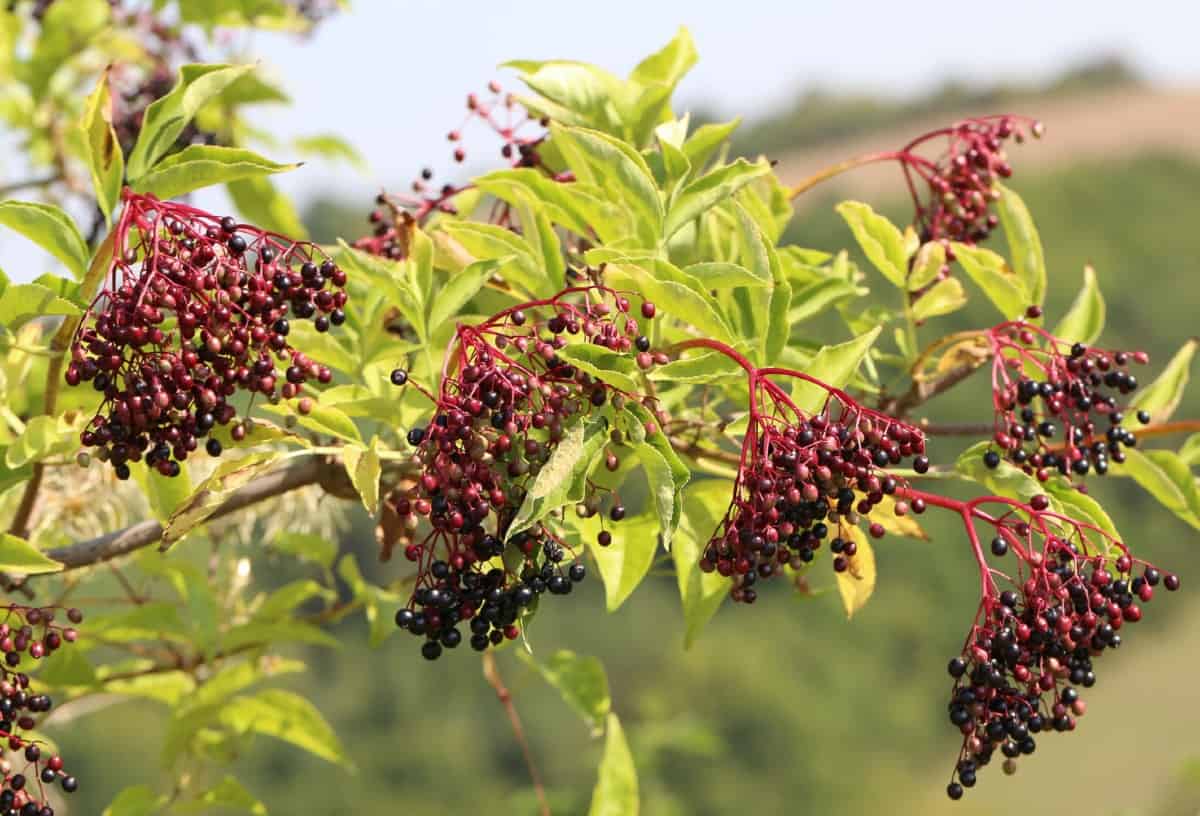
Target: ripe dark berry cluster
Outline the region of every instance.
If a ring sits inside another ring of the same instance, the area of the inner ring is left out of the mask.
[[[1041,123],[1022,117],[1001,115],[968,119],[923,135],[906,145],[895,156],[904,170],[916,209],[916,219],[923,242],[933,240],[958,241],[973,244],[984,241],[998,224],[998,218],[991,207],[1001,194],[995,185],[998,179],[1009,177],[1013,172],[1003,150],[1006,140],[1023,141],[1026,129],[1036,138],[1044,132]],[[913,152],[944,138],[944,153],[932,160]],[[928,196],[922,200],[919,190],[923,183]]]
[[[570,174],[555,174],[545,167],[537,150],[546,137],[547,119],[535,117],[525,110],[511,93],[504,93],[498,82],[489,83],[487,97],[471,93],[466,96],[466,112],[461,124],[447,133],[447,140],[454,145],[452,156],[455,163],[465,162],[467,154],[463,144],[464,133],[472,122],[481,122],[500,139],[500,154],[511,168],[538,168],[557,180],[570,180]],[[435,183],[433,168],[424,168],[419,177],[413,180],[409,194],[379,194],[376,199],[376,207],[369,215],[373,233],[356,242],[354,247],[369,253],[395,259],[406,257],[405,225],[410,219],[421,225],[436,213],[458,214],[453,198],[470,188],[471,184]],[[502,226],[513,226],[510,209],[505,202],[495,202],[488,221]]]
[[[76,609],[39,608],[9,605],[0,627],[0,649],[5,655],[4,665],[0,666],[0,739],[4,742],[3,781],[0,785],[0,814],[23,816],[53,816],[54,810],[48,803],[45,787],[57,783],[66,794],[78,789],[78,781],[66,772],[62,758],[56,755],[47,756],[39,742],[26,734],[36,728],[39,716],[51,710],[53,703],[48,695],[31,692],[29,675],[15,670],[25,656],[38,660],[77,638],[78,634],[73,625],[82,622],[82,614]],[[67,623],[61,624],[55,620],[60,614],[65,616]]]
[[[570,345],[586,344],[631,355],[649,347],[625,297],[600,286],[569,288],[553,298],[510,308],[477,326],[460,326],[449,354],[451,362],[440,389],[432,423],[407,432],[423,472],[413,487],[387,497],[392,509],[409,532],[403,553],[419,567],[411,602],[396,614],[396,624],[424,640],[421,652],[431,660],[462,642],[459,623],[468,623],[471,646],[479,651],[518,635],[520,616],[545,594],[565,595],[586,575],[585,567],[547,522],[512,528],[528,492],[570,428],[582,422],[605,421],[631,398],[573,365],[559,354]],[[587,516],[605,509],[609,520],[620,521],[626,513],[619,499],[585,480],[579,512]],[[396,371],[391,379],[400,386],[410,382],[406,372]],[[654,304],[642,303],[642,316],[653,316]]]
[[[923,472],[929,466],[921,430],[860,405],[845,393],[831,388],[822,412],[807,417],[768,376],[773,370],[763,369],[754,377],[750,424],[746,434],[732,503],[703,552],[699,568],[733,578],[732,599],[752,604],[758,596],[753,584],[783,572],[786,565],[798,570],[814,560],[815,554],[828,540],[835,572],[852,568],[858,545],[843,535],[843,528],[857,523],[900,486],[896,478],[876,471],[912,458],[914,468]],[[869,525],[872,537],[882,536],[884,528],[876,522]],[[897,503],[897,512],[908,512],[908,503]]]
[[[230,423],[238,413],[230,400],[239,390],[271,399],[295,397],[307,381],[330,382],[331,371],[289,345],[290,318],[311,319],[319,332],[344,322],[346,274],[313,244],[299,242],[181,204],[126,193],[124,210],[114,232],[114,253],[106,285],[94,301],[73,340],[65,381],[74,387],[87,382],[104,397],[98,412],[81,435],[82,444],[95,447],[98,458],[111,462],[120,478],[129,477],[128,462],[142,460],[169,477],[215,426]],[[220,455],[220,443],[211,438],[205,446],[210,455]],[[239,425],[233,429],[234,439],[245,432]]]
[[[962,749],[947,794],[955,800],[976,783],[977,772],[991,760],[998,749],[1003,755],[1005,773],[1015,773],[1017,757],[1035,752],[1038,733],[1073,731],[1088,707],[1079,692],[1096,684],[1095,661],[1122,643],[1121,629],[1138,622],[1160,583],[1171,592],[1179,588],[1179,580],[1133,558],[1123,545],[1097,530],[1048,511],[1046,496],[1034,496],[1028,507],[993,520],[995,532],[990,552],[1000,558],[1012,553],[1018,563],[1010,588],[1000,592],[996,582],[1005,575],[980,563],[985,572],[985,590],[978,614],[961,656],[953,659],[947,669],[956,682],[948,706],[949,721],[963,733]]]
[[[1107,351],[1064,342],[1037,327],[1023,322],[1007,322],[992,329],[989,336],[993,351],[993,397],[995,416],[994,448],[984,454],[986,466],[995,468],[1004,456],[1044,482],[1052,472],[1084,476],[1092,472],[1103,476],[1108,470],[1110,462],[1124,462],[1124,448],[1136,446],[1136,435],[1124,426],[1126,398],[1138,387],[1137,378],[1128,370],[1131,364],[1149,362],[1145,352]],[[1136,418],[1144,424],[1150,420],[1149,414],[1140,410]]]

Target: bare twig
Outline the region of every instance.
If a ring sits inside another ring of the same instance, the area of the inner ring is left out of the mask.
[[[23,189],[44,187],[63,179],[60,173],[54,173],[54,174],[42,177],[37,177],[25,179],[4,185],[0,185],[0,198],[5,198]]]
[[[540,774],[535,763],[518,714],[512,700],[511,693],[504,684],[497,667],[492,652],[488,651],[483,654],[482,659],[483,674],[507,712],[517,742],[520,747],[531,778],[538,801],[541,816],[551,816],[551,813]]]

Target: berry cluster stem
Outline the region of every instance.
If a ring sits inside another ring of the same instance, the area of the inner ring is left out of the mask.
[[[516,741],[520,747],[538,800],[540,816],[552,816],[542,780],[527,739],[518,713],[513,702],[511,693],[505,685],[497,667],[493,653],[489,651],[482,654],[482,668],[485,679],[494,691],[498,699],[504,707],[511,723]]]

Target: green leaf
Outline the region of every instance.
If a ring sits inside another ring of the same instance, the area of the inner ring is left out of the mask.
[[[581,421],[572,424],[538,473],[506,535],[506,542],[518,533],[528,529],[573,499],[579,477],[595,466],[597,455],[607,440],[607,422],[602,418],[595,418],[585,424]]]
[[[445,285],[434,295],[428,321],[430,329],[433,333],[444,323],[458,316],[463,307],[475,296],[501,265],[499,261],[493,259],[472,263],[456,274],[452,275]]]
[[[49,288],[37,283],[7,285],[0,297],[0,324],[11,331],[15,331],[29,321],[42,316],[59,315],[74,316],[80,314],[80,310],[74,303],[59,296]]]
[[[262,410],[282,416],[294,416],[298,424],[307,429],[316,433],[331,436],[345,441],[362,444],[363,440],[353,420],[339,408],[317,402],[313,404],[307,414],[300,414],[295,404],[282,402],[276,405],[263,405]]]
[[[75,648],[62,648],[51,653],[42,660],[37,675],[39,681],[51,687],[57,688],[93,686],[97,681],[97,676],[94,668],[89,662],[82,650]]]
[[[208,518],[225,500],[230,494],[270,468],[281,454],[277,451],[253,452],[242,458],[224,460],[209,477],[200,484],[189,499],[175,510],[165,524],[160,549],[166,549]]]
[[[699,169],[703,167],[722,144],[726,141],[741,123],[742,119],[738,118],[726,123],[717,123],[703,125],[695,130],[691,136],[685,141],[682,147],[684,154],[693,168]]]
[[[940,241],[930,241],[920,247],[916,255],[910,272],[907,277],[907,287],[909,292],[916,292],[933,282],[945,264],[945,244]]]
[[[1092,266],[1088,265],[1084,267],[1084,281],[1071,306],[1055,328],[1052,334],[1069,343],[1078,342],[1090,345],[1099,337],[1104,328],[1106,313],[1106,305],[1098,285],[1095,272]]]
[[[153,789],[146,785],[138,785],[122,789],[103,812],[103,816],[154,816],[165,802],[167,797],[155,793]]]
[[[314,155],[327,160],[342,160],[361,170],[366,170],[367,164],[360,152],[347,141],[333,134],[318,134],[294,138],[291,143],[294,149],[306,155]]]
[[[1008,242],[1013,269],[1027,297],[1026,305],[1041,305],[1045,295],[1047,275],[1041,241],[1025,203],[1015,192],[1000,184],[996,184],[1001,194],[998,204],[998,211]]]
[[[630,80],[646,85],[656,84],[674,87],[698,61],[698,54],[692,37],[686,27],[680,26],[672,40],[657,52],[643,59],[630,74]]]
[[[954,312],[966,304],[967,298],[961,282],[955,278],[947,278],[937,283],[922,295],[913,305],[913,319],[920,321]]]
[[[677,279],[661,279],[639,263],[619,264],[619,269],[627,274],[635,283],[636,288],[646,299],[661,304],[664,310],[669,309],[670,316],[691,325],[704,334],[727,343],[737,343],[736,339],[717,302],[707,293],[699,282],[682,272],[676,270]]]
[[[986,249],[954,243],[953,248],[957,261],[1006,319],[1015,319],[1022,315],[1031,303],[1029,294],[1024,283],[998,254]]]
[[[425,322],[424,302],[413,287],[410,263],[380,258],[353,248],[339,238],[338,262],[345,268],[349,276],[368,288],[385,292],[389,298],[389,303],[399,309],[403,316],[422,338],[427,337],[428,331]]]
[[[552,138],[568,157],[569,166],[583,179],[618,195],[628,209],[633,231],[643,248],[656,248],[662,242],[664,217],[663,204],[649,168],[640,154],[627,144],[603,132],[581,128],[566,128],[552,122],[551,129]]]
[[[687,223],[698,217],[751,182],[771,171],[770,165],[764,158],[752,163],[740,158],[734,163],[720,167],[686,185],[676,196],[667,215],[663,238],[669,238]]]
[[[904,288],[908,267],[908,260],[901,231],[886,218],[878,214],[867,204],[855,201],[845,201],[835,208],[850,227],[858,244],[872,265],[891,282],[898,287]]]
[[[546,682],[559,691],[563,698],[597,734],[601,733],[611,708],[611,700],[608,683],[603,665],[599,659],[593,656],[581,656],[567,650],[559,650],[544,662],[539,662],[524,652],[518,652],[519,657],[537,670]]]
[[[805,372],[833,388],[842,388],[852,379],[883,328],[877,327],[845,343],[823,347],[805,368]],[[828,398],[828,392],[819,386],[796,378],[792,392],[792,399],[799,408],[811,414],[819,413]]]
[[[1101,504],[1089,495],[1080,491],[1068,479],[1055,477],[1050,479],[1044,484],[1047,494],[1057,501],[1069,516],[1077,520],[1089,522],[1118,540],[1122,540],[1114,523]]]
[[[352,444],[343,446],[343,458],[347,472],[366,509],[372,518],[376,516],[378,509],[381,466],[377,449],[378,437],[374,437],[370,447]]]
[[[258,621],[273,621],[287,618],[295,608],[313,598],[334,598],[337,594],[311,579],[300,579],[289,583],[272,592],[255,611],[254,618]]]
[[[89,264],[90,254],[86,243],[72,219],[61,208],[48,204],[11,200],[0,202],[0,224],[22,235],[39,246],[65,265],[78,280],[82,278]]]
[[[1187,438],[1178,453],[1181,460],[1190,467],[1200,465],[1200,433],[1194,433]]]
[[[643,514],[624,519],[620,524],[605,526],[598,514],[588,519],[569,518],[568,522],[578,534],[579,542],[590,550],[604,586],[607,611],[612,612],[619,608],[646,576],[658,550],[658,518]],[[596,540],[601,529],[609,529],[613,539],[607,547],[601,547]]]
[[[441,225],[442,230],[462,246],[479,263],[493,264],[489,274],[498,274],[509,279],[531,294],[548,296],[557,291],[542,268],[530,245],[516,233],[497,225],[463,221],[448,221]],[[460,275],[472,269],[477,264],[470,264]],[[481,275],[484,267],[479,267],[473,274]],[[439,312],[448,313],[444,306]],[[471,283],[470,277],[463,283]]]
[[[672,537],[678,524],[677,499],[678,492],[671,468],[665,457],[651,444],[644,442],[637,445],[636,451],[645,469],[654,511],[657,517],[659,526],[659,536],[664,549],[670,550]]]
[[[671,550],[686,627],[684,644],[686,649],[691,646],[699,632],[729,594],[729,580],[715,572],[706,573],[699,569],[700,558],[707,543],[716,530],[733,493],[733,482],[722,479],[705,479],[691,484],[684,493],[683,510],[680,527]]]
[[[140,177],[132,186],[135,191],[152,193],[164,200],[178,197],[195,190],[229,182],[254,178],[295,169],[300,164],[279,164],[246,149],[212,145],[192,145],[162,160]]]
[[[725,262],[703,262],[686,267],[683,271],[696,279],[706,288],[715,289],[739,287],[770,287],[772,283],[771,277],[762,277],[762,270],[751,270],[737,264]]]
[[[849,298],[866,294],[867,290],[847,281],[831,277],[809,283],[794,293],[791,306],[788,311],[787,320],[791,325],[824,313],[836,304]]]
[[[166,522],[174,512],[192,493],[192,482],[187,464],[183,463],[179,475],[174,477],[166,477],[142,463],[131,463],[131,471],[148,502],[152,515],[161,522]]]
[[[627,354],[621,354],[599,346],[585,343],[579,343],[566,346],[558,351],[559,357],[595,378],[619,390],[626,392],[637,392],[639,388],[636,380],[637,368],[635,361]]]
[[[1034,478],[1012,464],[1004,460],[994,469],[987,468],[983,461],[983,455],[993,444],[988,440],[984,440],[962,452],[955,463],[955,469],[966,477],[983,485],[994,494],[1026,502],[1034,496],[1046,493],[1047,489]]]
[[[294,240],[307,240],[308,232],[289,197],[284,194],[265,176],[256,176],[226,182],[226,189],[236,209],[245,220],[263,229],[285,235]]]
[[[27,423],[24,430],[15,442],[8,447],[5,454],[5,464],[10,468],[18,468],[27,463],[40,461],[73,451],[78,447],[78,429],[61,418],[41,415],[33,418]]]
[[[1117,474],[1130,476],[1167,509],[1196,529],[1200,529],[1200,492],[1190,468],[1175,452],[1163,450],[1144,451],[1126,448],[1126,462],[1112,465]]]
[[[27,541],[9,533],[4,533],[0,543],[0,571],[18,575],[31,575],[57,572],[63,569],[62,564],[49,558]]]
[[[743,369],[725,355],[717,352],[711,352],[679,359],[662,366],[657,366],[649,371],[648,378],[653,381],[701,384],[725,381],[732,379],[744,379],[746,375]]]
[[[235,66],[210,64],[181,66],[178,82],[168,94],[150,104],[144,115],[141,130],[127,163],[127,175],[130,182],[139,181],[173,145],[178,137],[202,106],[215,97],[240,77],[254,70],[254,65]]]
[[[301,559],[310,561],[327,568],[331,566],[337,554],[337,543],[322,536],[309,533],[286,532],[280,533],[271,543],[271,547],[280,552],[289,554]]]
[[[588,816],[637,816],[639,809],[638,785],[635,767],[618,718],[611,712],[607,718],[606,736],[604,754],[600,764],[597,783],[594,789]]]
[[[1181,401],[1190,375],[1190,367],[1198,342],[1192,338],[1186,342],[1172,358],[1156,379],[1137,394],[1132,401],[1126,417],[1126,425],[1133,424],[1138,409],[1150,412],[1152,421],[1160,423],[1169,419]]]
[[[233,776],[227,775],[217,785],[192,800],[176,804],[172,810],[172,814],[211,814],[215,808],[219,811],[232,810],[257,816],[267,816],[268,811],[265,805],[255,797]]]
[[[868,538],[859,526],[850,526],[843,529],[844,533],[857,544],[857,552],[849,561],[848,568],[842,572],[835,573],[839,592],[848,620],[863,608],[874,592],[876,581],[876,563],[873,549]]]
[[[521,79],[533,90],[541,95],[542,99],[525,100],[529,107],[563,124],[588,127],[614,134],[621,134],[624,130],[619,111],[614,103],[615,99],[623,95],[623,83],[610,73],[592,65],[571,61],[555,60],[546,62],[526,61],[510,61],[500,67],[514,68],[521,72]]]
[[[307,699],[297,694],[280,689],[268,689],[251,696],[237,696],[220,711],[220,720],[225,726],[238,733],[259,733],[269,735],[294,745],[322,759],[351,768],[353,764],[343,748],[340,740],[321,714]]]
[[[110,215],[119,201],[124,171],[124,156],[115,129],[112,124],[112,106],[110,86],[110,68],[102,73],[95,89],[87,98],[79,127],[82,133],[86,160],[99,207],[107,222],[111,221]]]

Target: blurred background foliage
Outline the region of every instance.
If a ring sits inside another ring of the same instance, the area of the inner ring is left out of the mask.
[[[1191,590],[1151,605],[1148,624],[1105,666],[1077,733],[1047,736],[1012,780],[991,772],[962,803],[947,802],[943,793],[960,739],[944,715],[950,682],[942,667],[958,651],[978,599],[975,571],[958,521],[925,515],[931,542],[886,538],[876,546],[880,583],[868,607],[848,623],[835,592],[807,599],[773,585],[753,608],[725,606],[689,651],[682,650],[683,629],[673,575],[651,578],[615,615],[605,615],[599,581],[535,623],[529,638],[541,655],[562,647],[601,657],[638,766],[644,813],[657,816],[745,813],[1057,813],[1192,814],[1200,810],[1200,744],[1194,678],[1200,666],[1200,603]],[[341,649],[307,649],[310,670],[282,682],[314,700],[337,729],[359,771],[355,775],[272,741],[262,741],[240,761],[239,778],[277,814],[536,812],[524,765],[503,711],[470,657],[428,664],[399,637],[372,651],[360,616],[334,628]],[[1070,304],[1087,262],[1095,266],[1109,307],[1105,346],[1146,349],[1160,365],[1197,329],[1200,161],[1191,154],[1142,150],[1132,127],[1121,155],[1072,161],[1069,155],[1029,172],[1017,159],[1013,185],[1026,200],[1040,229],[1051,274],[1047,310],[1053,321]],[[916,101],[809,91],[779,114],[742,126],[734,149],[776,157],[821,148],[932,116],[1018,111],[1042,116],[1055,140],[1055,104],[1066,96],[1083,105],[1115,88],[1150,91],[1119,61],[1101,60],[1040,88],[970,88],[953,84]],[[498,658],[550,790],[555,814],[585,812],[602,746],[552,690],[509,650]],[[122,702],[63,731],[61,742],[88,783],[79,794],[80,813],[99,813],[118,789],[141,780],[158,762],[162,719],[143,702]],[[1131,484],[1093,479],[1093,487],[1137,551],[1180,574],[1188,591],[1200,566],[1195,534]],[[854,244],[831,205],[848,194],[835,182],[812,191],[798,209],[787,240],[832,251]],[[317,240],[364,233],[369,202],[343,201],[333,191],[309,203],[305,220]],[[924,415],[943,421],[987,422],[990,414],[984,374],[925,407]],[[340,544],[381,582],[396,578],[403,566],[376,563],[372,529],[359,507],[355,522]],[[875,207],[901,224],[912,216],[897,172],[892,184],[869,197]],[[970,307],[939,323],[938,331],[990,324],[997,315],[977,296]],[[290,580],[267,555],[253,565],[266,584]],[[1193,386],[1177,416],[1200,417],[1200,389]],[[828,324],[831,343],[847,335],[833,315]],[[933,458],[953,456],[963,440],[950,440]]]

